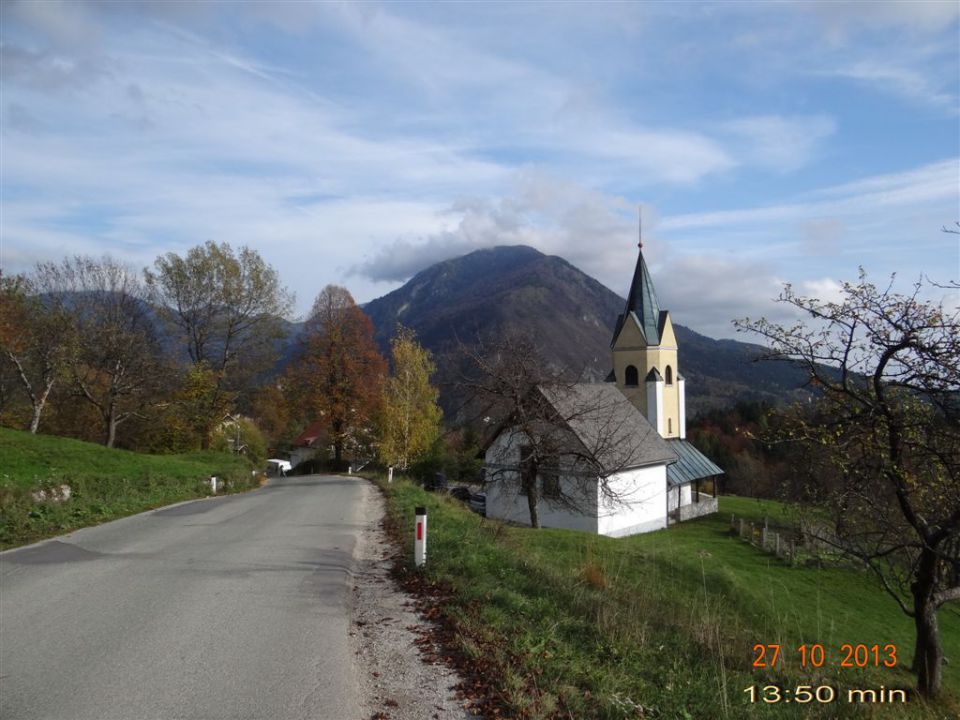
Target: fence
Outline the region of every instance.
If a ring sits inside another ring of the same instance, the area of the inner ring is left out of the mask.
[[[763,550],[771,553],[791,564],[795,564],[798,560],[797,530],[779,528],[775,530],[770,530],[768,518],[764,518],[764,522],[760,524],[731,514],[731,534],[738,537]]]
[[[792,565],[801,564],[813,566],[842,566],[851,565],[856,566],[857,562],[843,552],[843,544],[835,534],[831,533],[827,525],[802,519],[799,524],[791,527],[778,526],[771,530],[768,517],[761,523],[731,514],[730,533],[753,545],[782,559]]]

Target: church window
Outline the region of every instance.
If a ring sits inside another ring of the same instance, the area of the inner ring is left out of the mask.
[[[673,385],[673,375],[671,367],[668,365],[665,370],[665,381],[667,385]]]
[[[639,376],[637,368],[632,365],[627,365],[625,372],[625,385],[636,387],[639,383]]]

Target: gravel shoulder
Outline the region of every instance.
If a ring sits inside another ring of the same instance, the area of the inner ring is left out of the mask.
[[[381,495],[371,483],[366,489],[367,521],[359,537],[355,552],[356,568],[352,592],[353,616],[350,633],[360,667],[361,705],[365,719],[378,720],[468,720],[477,717],[463,708],[456,696],[456,687],[462,679],[455,671],[437,660],[430,638],[433,626],[416,612],[414,598],[398,587],[390,573],[394,549],[381,525],[385,505]]]

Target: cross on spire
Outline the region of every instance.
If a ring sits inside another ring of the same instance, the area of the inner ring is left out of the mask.
[[[638,208],[639,223],[638,226],[638,248],[642,250],[643,245],[642,238],[642,204]]]

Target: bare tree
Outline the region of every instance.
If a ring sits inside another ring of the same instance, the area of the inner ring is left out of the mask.
[[[480,344],[460,350],[467,360],[460,386],[472,401],[472,414],[488,427],[488,434],[502,439],[510,448],[520,447],[519,463],[501,462],[487,465],[488,479],[514,481],[517,491],[526,497],[531,527],[540,528],[539,506],[541,499],[574,513],[590,512],[599,497],[610,506],[646,500],[616,479],[620,471],[643,465],[674,460],[676,456],[661,437],[613,384],[578,384],[570,371],[545,363],[530,338],[513,334],[491,345]]]
[[[104,423],[104,444],[111,448],[115,443],[118,427],[131,418],[140,416],[147,405],[155,399],[155,390],[163,375],[162,353],[138,273],[130,268],[107,257],[100,259],[79,256],[59,262],[39,264],[35,273],[37,290],[42,293],[54,312],[69,318],[71,343],[66,359],[70,380],[79,396],[97,410]]]
[[[858,283],[844,283],[842,301],[834,303],[797,295],[788,284],[778,300],[801,311],[807,320],[786,328],[761,319],[736,321],[737,328],[764,336],[772,347],[770,358],[798,361],[823,395],[815,413],[793,412],[780,439],[804,444],[808,463],[819,462],[831,481],[813,488],[805,500],[819,508],[818,517],[831,517],[829,525],[811,526],[820,539],[866,564],[905,613],[914,619],[916,634],[914,664],[920,692],[933,697],[940,690],[943,658],[937,618],[938,609],[948,602],[960,600],[960,308],[922,300],[923,284],[918,282],[909,296],[871,285],[862,270]]]
[[[191,363],[210,372],[213,385],[207,395],[210,401],[201,441],[206,447],[213,425],[221,420],[223,406],[232,403],[236,392],[250,389],[257,374],[270,367],[277,355],[277,342],[282,336],[281,320],[291,312],[294,297],[281,285],[278,273],[254,250],[243,246],[236,253],[229,244],[209,241],[203,245],[191,248],[184,257],[169,253],[156,259],[153,270],[144,270],[151,297],[162,320],[179,333]]]
[[[22,276],[0,277],[0,351],[13,370],[31,405],[31,415],[28,428],[34,435],[38,430],[42,414],[55,384],[62,378],[66,351],[69,344],[69,328],[64,314],[55,307],[48,307],[36,293],[29,279]]]

